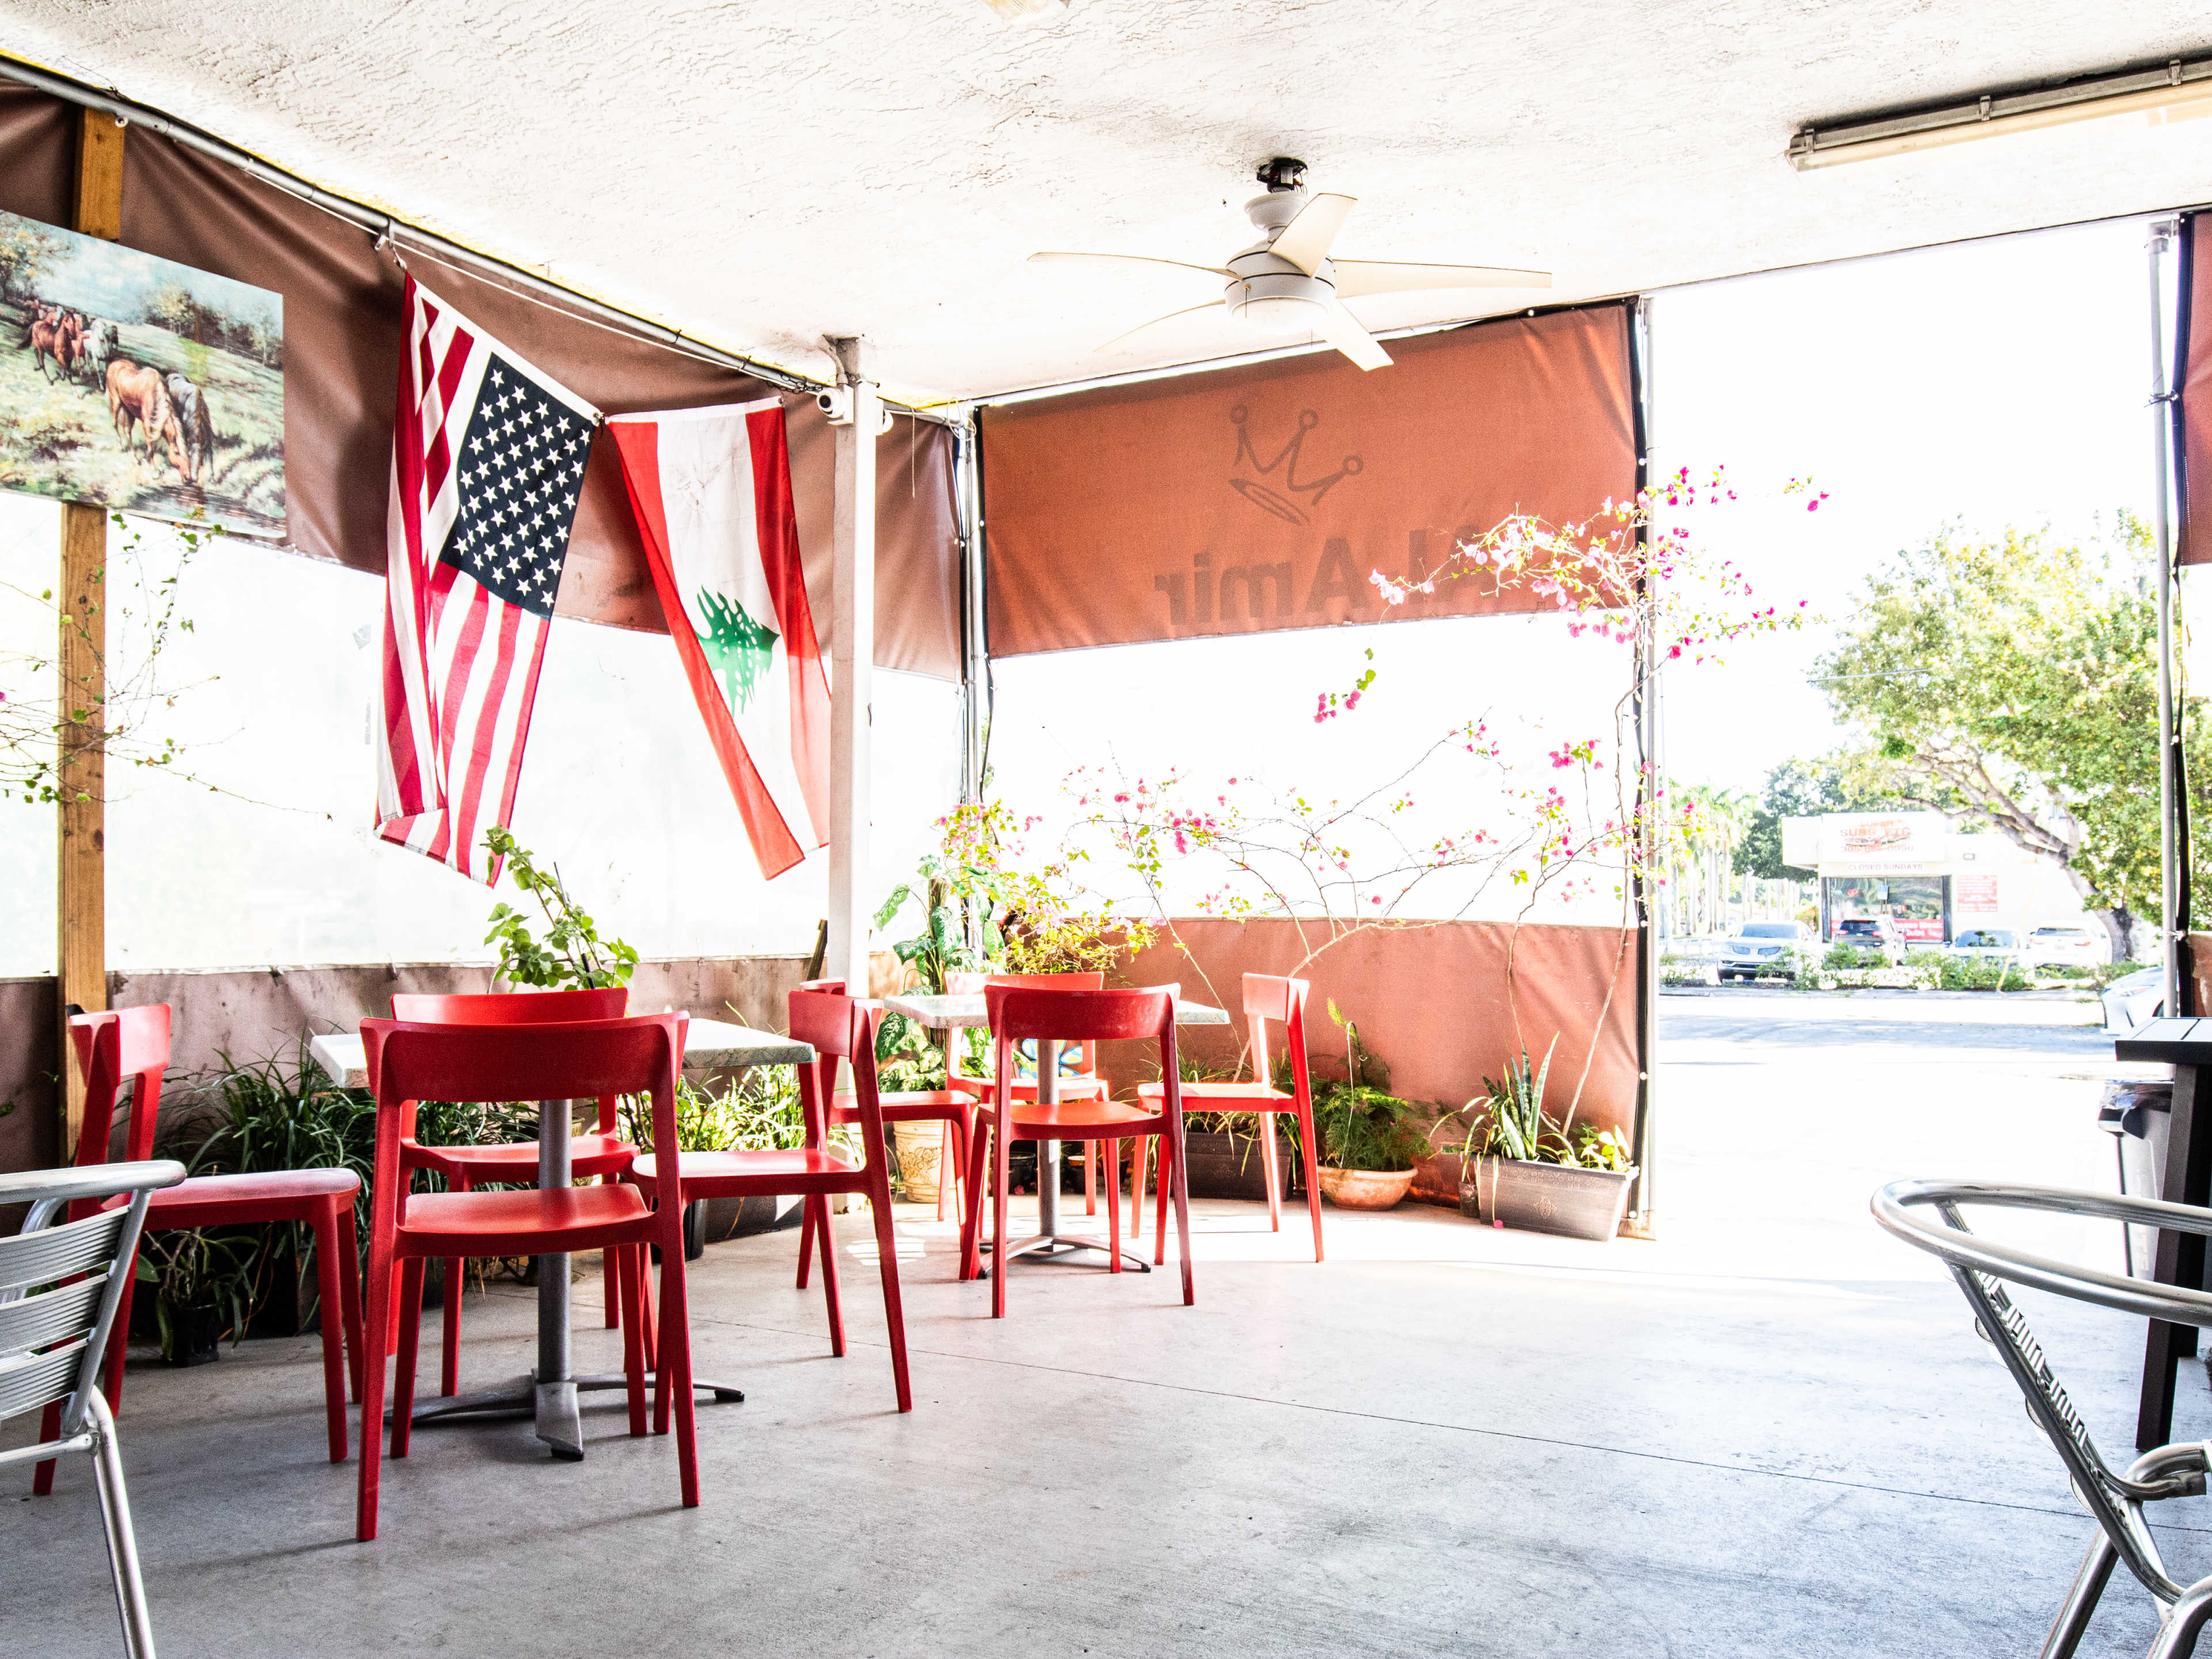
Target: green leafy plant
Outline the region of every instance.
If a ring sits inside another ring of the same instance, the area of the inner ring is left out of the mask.
[[[1386,1172],[1407,1171],[1430,1149],[1415,1106],[1376,1087],[1341,1083],[1324,1085],[1314,1103],[1319,1162],[1332,1168]]]
[[[229,1334],[234,1346],[246,1334],[258,1243],[252,1235],[237,1232],[211,1234],[197,1229],[147,1235],[134,1268],[136,1280],[155,1286],[158,1326],[163,1357],[173,1362],[184,1336],[184,1316],[198,1310],[214,1310],[229,1322],[221,1334]]]
[[[1468,1109],[1481,1113],[1468,1133],[1462,1155],[1470,1162],[1483,1157],[1625,1172],[1632,1167],[1627,1143],[1616,1131],[1573,1125],[1571,1109],[1565,1121],[1554,1121],[1544,1106],[1557,1038],[1556,1034],[1540,1063],[1525,1050],[1509,1062],[1502,1082],[1485,1078],[1486,1097],[1468,1103]]]
[[[677,1086],[677,1133],[679,1151],[788,1150],[804,1145],[805,1124],[795,1073],[788,1066],[752,1066],[717,1089],[707,1089],[679,1077]],[[626,1134],[643,1152],[653,1151],[653,1139],[650,1099],[636,1097],[623,1097],[620,1109]]]
[[[503,901],[494,907],[485,942],[499,945],[498,976],[512,984],[553,988],[605,988],[627,986],[639,959],[637,951],[621,939],[601,941],[593,920],[567,892],[556,865],[540,870],[529,852],[519,846],[505,827],[495,824],[485,832],[484,846],[505,864],[505,871],[522,892],[536,897],[549,929],[542,943],[532,933],[528,917]]]

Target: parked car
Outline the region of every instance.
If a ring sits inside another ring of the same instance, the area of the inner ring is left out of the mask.
[[[1761,973],[1794,978],[1794,964],[1781,961],[1808,938],[1804,925],[1794,921],[1746,921],[1725,942],[1717,968],[1718,976],[1723,981],[1739,979],[1756,979]]]
[[[2163,970],[2154,966],[2124,976],[2106,986],[2100,997],[2107,1035],[2124,1036],[2163,1011]]]
[[[1831,933],[1834,943],[1850,945],[1863,949],[1879,949],[1891,965],[1901,965],[1906,958],[1906,945],[1895,921],[1889,918],[1850,918],[1836,922]]]
[[[2016,930],[1999,928],[1969,928],[1961,930],[1950,945],[1953,955],[1980,958],[2012,958],[2020,957],[2022,948],[2021,936]]]
[[[2106,954],[2094,936],[2084,927],[2045,927],[2033,929],[2027,938],[2025,958],[2033,964],[2094,965],[2105,961]]]

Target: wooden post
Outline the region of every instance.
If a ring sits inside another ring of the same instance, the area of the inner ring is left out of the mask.
[[[62,605],[58,652],[62,725],[58,757],[58,1008],[106,1009],[103,718],[107,603],[104,583],[106,547],[105,508],[67,504],[62,509]],[[125,131],[110,114],[87,109],[81,117],[75,228],[83,234],[112,240],[119,239]],[[84,1083],[68,1040],[64,1012],[61,1047],[64,1064],[61,1139],[64,1158],[74,1158],[82,1109]]]

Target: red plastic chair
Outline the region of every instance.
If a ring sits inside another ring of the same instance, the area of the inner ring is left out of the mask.
[[[462,1025],[525,1024],[618,1019],[626,1012],[628,991],[617,988],[516,994],[394,994],[392,1017],[404,1022]],[[540,1148],[536,1141],[459,1146],[423,1144],[416,1139],[416,1102],[408,1101],[402,1109],[402,1170],[431,1170],[444,1178],[450,1191],[466,1191],[481,1185],[537,1185]],[[613,1180],[626,1173],[637,1152],[619,1133],[615,1096],[601,1097],[597,1128],[571,1139],[572,1176]],[[458,1365],[464,1262],[453,1259],[445,1263],[442,1307],[441,1395],[449,1396],[459,1393]],[[618,1295],[615,1262],[603,1259],[603,1305],[605,1328],[617,1327]]]
[[[313,1230],[320,1303],[327,1432],[331,1462],[343,1462],[349,1450],[345,1402],[349,1390],[360,1398],[362,1325],[354,1204],[361,1186],[357,1175],[343,1168],[195,1176],[154,1193],[146,1218],[146,1231],[285,1222],[302,1223]],[[152,1157],[162,1078],[171,1058],[171,1008],[166,1004],[70,1017],[70,1037],[87,1083],[76,1160],[79,1167],[107,1164],[115,1106],[125,1078],[135,1079],[124,1158],[135,1163]],[[124,1263],[115,1337],[106,1358],[102,1389],[112,1411],[120,1413],[125,1344],[133,1289],[131,1263]],[[38,1465],[33,1489],[41,1495],[51,1490],[54,1465],[51,1459]],[[45,1413],[41,1440],[58,1437],[60,1413],[57,1405]],[[92,1200],[72,1204],[69,1219],[80,1219],[103,1206]],[[127,1197],[117,1197],[103,1207],[119,1207]]]
[[[944,1127],[944,1149],[941,1154],[938,1219],[947,1219],[964,1188],[968,1154],[980,1102],[977,1093],[951,1088],[940,1091],[879,1091],[878,1097],[883,1123],[940,1121]],[[842,1090],[832,1096],[829,1122],[833,1126],[849,1126],[860,1122],[860,1110],[851,1093]],[[799,990],[844,995],[844,981],[837,980],[803,981]],[[801,1288],[805,1288],[805,1257],[811,1244],[811,1229],[803,1238]]]
[[[1297,1122],[1305,1190],[1311,1221],[1316,1263],[1323,1259],[1322,1213],[1304,1021],[1309,981],[1246,973],[1243,977],[1243,1002],[1249,1018],[1253,1082],[1182,1082],[1179,1091],[1185,1111],[1295,1115]],[[1263,1122],[1261,1146],[1272,1229],[1280,1231],[1280,1179],[1273,1125]],[[1266,1028],[1270,1020],[1284,1025],[1293,1088],[1288,1095],[1270,1085],[1273,1072]],[[1135,1153],[1132,1196],[1139,1214],[1146,1173],[1146,1145],[1140,1141]],[[1139,1085],[1139,1099],[1158,1099],[1163,1095],[1163,1084],[1152,1081]]]
[[[995,984],[1044,989],[1091,990],[1103,988],[1103,972],[1034,975],[951,973],[945,976],[947,992],[953,994],[975,994]],[[1110,1091],[1105,1080],[1097,1074],[1096,1046],[1085,1042],[1063,1045],[1056,1093],[1061,1100],[1105,1097]],[[948,1079],[951,1088],[971,1093],[979,1103],[991,1096],[993,1079],[955,1069],[952,1045],[948,1047]],[[1087,1147],[1085,1165],[1085,1214],[1097,1213],[1098,1160]],[[1016,1101],[1033,1103],[1036,1097],[1036,1081],[1018,1076],[1010,1082]],[[1118,1143],[1107,1143],[1105,1163],[1118,1184],[1120,1161]]]
[[[845,1353],[839,1282],[829,1200],[836,1193],[866,1195],[874,1222],[898,1410],[912,1409],[884,1136],[884,1114],[876,1085],[875,1042],[880,1012],[877,1006],[822,988],[804,988],[789,994],[789,1035],[814,1047],[818,1059],[798,1070],[806,1138],[803,1147],[787,1150],[745,1149],[685,1154],[680,1176],[683,1199],[802,1196],[805,1203],[798,1286],[805,1289],[811,1249],[818,1236],[833,1355]],[[851,1062],[856,1115],[866,1156],[862,1162],[827,1141],[825,1103],[831,1097],[841,1059]],[[665,1179],[655,1153],[639,1156],[629,1178],[651,1195]],[[665,1417],[668,1395],[666,1385],[656,1385],[656,1421]],[[838,981],[811,981],[817,988]]]
[[[467,1026],[367,1019],[361,1027],[379,1105],[366,1316],[369,1329],[387,1329],[397,1285],[401,1334],[391,1419],[391,1456],[409,1453],[424,1261],[431,1258],[546,1255],[601,1249],[614,1256],[622,1310],[631,1433],[645,1433],[643,1299],[647,1245],[660,1250],[659,1370],[673,1384],[681,1501],[688,1508],[699,1501],[681,1206],[650,1206],[647,1193],[628,1182],[532,1190],[408,1194],[400,1144],[406,1103],[425,1098],[467,1102],[650,1095],[656,1145],[676,1148],[676,1079],[684,1045],[685,1017],[663,1014],[591,1022]],[[374,1432],[364,1431],[356,1534],[363,1542],[376,1537],[381,1449]],[[382,1420],[386,1375],[381,1354],[364,1373],[363,1424]]]
[[[1158,1262],[1164,1260],[1165,1210],[1171,1190],[1180,1243],[1184,1304],[1195,1302],[1174,1010],[1180,987],[1078,991],[992,986],[985,993],[996,1055],[993,1110],[981,1117],[971,1167],[968,1217],[963,1231],[963,1279],[981,1273],[981,1215],[988,1158],[994,1222],[993,1316],[1004,1317],[1008,1263],[1015,1249],[1007,1231],[1010,1143],[1015,1139],[1099,1142],[1158,1136],[1163,1142]],[[1016,1100],[1012,1088],[1012,1048],[1018,1042],[1042,1039],[1155,1041],[1167,1090],[1159,1104],[1149,1107],[1091,1097],[1045,1104]],[[1109,1270],[1119,1273],[1119,1182],[1108,1183]]]

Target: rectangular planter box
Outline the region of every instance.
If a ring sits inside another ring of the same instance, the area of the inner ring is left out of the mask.
[[[1415,1160],[1414,1176],[1410,1195],[1418,1201],[1453,1208],[1461,1207],[1461,1188],[1467,1176],[1464,1157],[1456,1152],[1439,1152]]]
[[[1190,1131],[1185,1136],[1189,1189],[1194,1197],[1264,1200],[1267,1197],[1262,1150],[1255,1138],[1224,1133]],[[1297,1159],[1288,1139],[1278,1135],[1276,1144],[1282,1199],[1290,1197]]]
[[[1514,1228],[1601,1241],[1616,1237],[1635,1171],[1619,1173],[1546,1164],[1484,1158],[1476,1163],[1462,1191],[1462,1211],[1475,1218]]]

